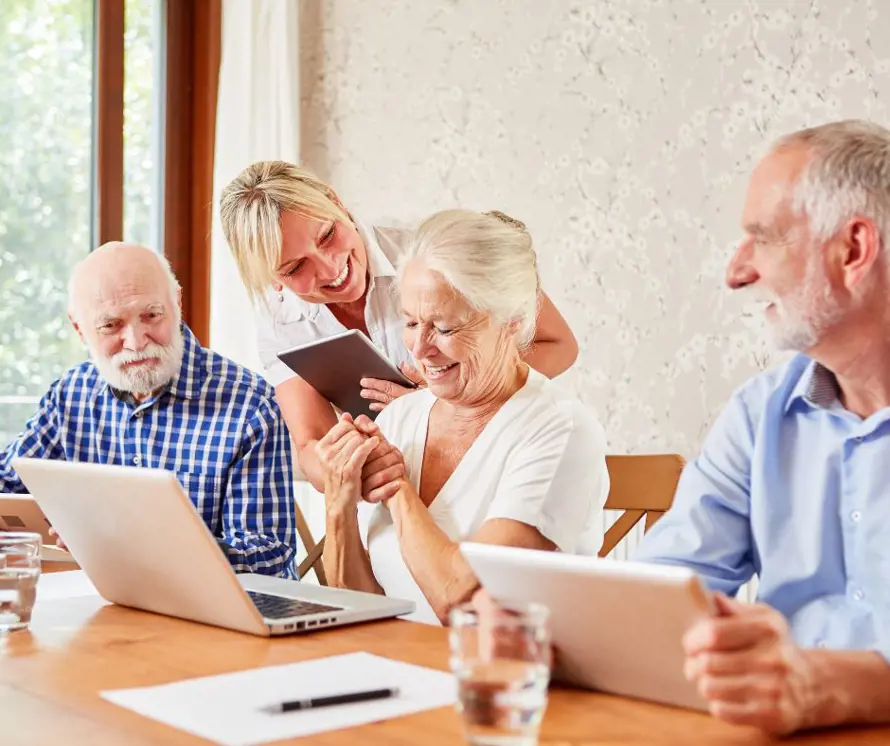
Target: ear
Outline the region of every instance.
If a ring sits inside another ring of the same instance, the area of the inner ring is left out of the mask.
[[[78,336],[81,343],[85,345],[87,344],[85,338],[79,325],[75,320],[73,316],[69,312],[68,318]]]
[[[863,281],[879,257],[881,238],[880,233],[874,221],[868,218],[856,216],[847,223],[839,234],[839,238],[842,243],[841,251],[843,279],[846,288],[851,291]]]

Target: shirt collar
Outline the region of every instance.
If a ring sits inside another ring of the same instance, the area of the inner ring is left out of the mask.
[[[795,402],[801,400],[813,407],[827,409],[839,402],[840,389],[835,376],[830,370],[816,361],[812,361],[804,371],[792,392],[785,409],[786,414]]]
[[[184,322],[181,326],[183,337],[183,356],[179,371],[160,394],[153,400],[157,400],[164,392],[183,399],[196,399],[199,395],[206,376],[205,353],[197,339]],[[102,384],[97,391],[97,396],[108,390],[117,398],[135,408],[139,406],[128,392],[122,392],[115,389],[106,381],[102,378]]]
[[[396,276],[396,270],[380,246],[374,229],[365,225],[361,220],[352,216],[353,222],[366,247],[368,261],[369,281],[369,288],[374,282],[377,278]],[[316,318],[321,309],[322,304],[307,302],[286,288],[282,291],[285,299],[283,303],[290,307],[290,311],[300,317],[308,317],[311,321]],[[278,293],[270,291],[267,295],[267,301],[273,309],[282,303],[277,297]]]

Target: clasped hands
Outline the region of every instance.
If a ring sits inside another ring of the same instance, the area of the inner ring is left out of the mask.
[[[406,476],[404,458],[400,450],[386,440],[375,423],[364,414],[354,419],[347,413],[342,413],[338,422],[316,445],[316,453],[323,470],[325,492],[328,508],[342,508],[354,506],[361,499],[371,503],[386,501],[398,492],[401,480]]]

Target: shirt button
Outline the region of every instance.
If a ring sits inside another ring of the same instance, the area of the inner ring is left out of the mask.
[[[854,600],[859,601],[863,600],[864,596],[864,594],[862,590],[856,590],[853,594],[853,596]]]
[[[133,457],[132,461],[134,465],[139,465],[140,463],[140,459],[138,456],[134,456],[136,457]]]
[[[142,411],[138,411],[134,413],[134,417],[139,418],[140,418],[143,416],[143,412]]]
[[[850,517],[853,522],[859,522],[861,518],[861,514],[859,510],[855,510],[850,513]]]

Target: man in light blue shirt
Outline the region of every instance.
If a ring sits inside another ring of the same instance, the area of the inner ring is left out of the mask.
[[[866,122],[847,121],[801,131],[781,139],[758,165],[749,185],[743,219],[745,237],[728,266],[727,281],[732,289],[751,288],[759,295],[778,347],[801,352],[784,366],[755,377],[736,392],[708,436],[698,458],[685,469],[672,509],[646,536],[635,559],[692,567],[711,589],[733,596],[754,574],[759,577],[758,604],[748,605],[717,596],[718,616],[695,625],[684,638],[687,676],[695,681],[717,717],[778,732],[848,723],[890,721],[890,304],[890,131]]]

